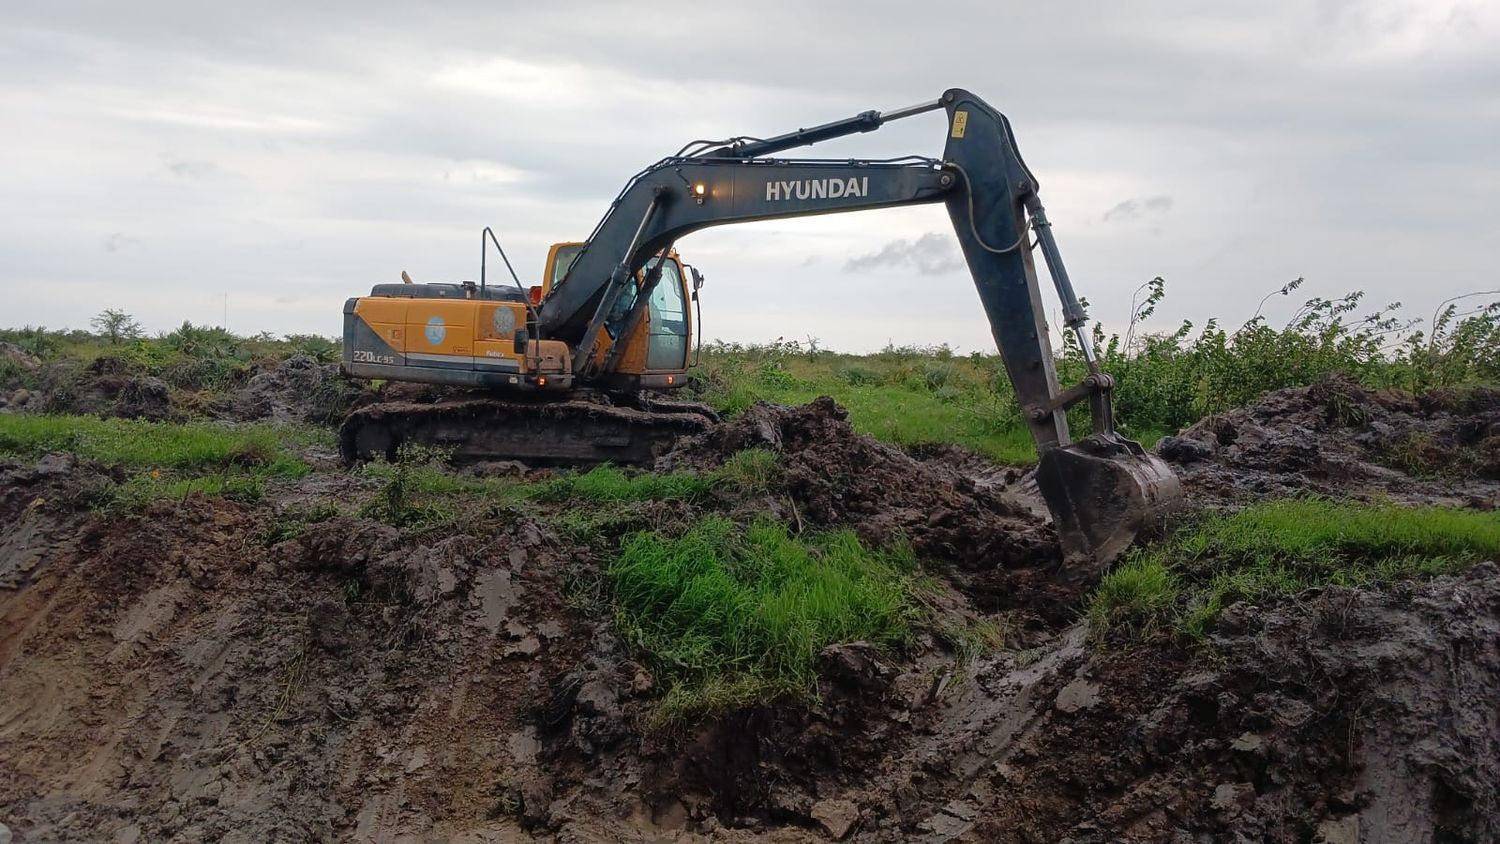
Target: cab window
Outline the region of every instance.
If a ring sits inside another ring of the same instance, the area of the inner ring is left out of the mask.
[[[688,328],[688,316],[683,294],[683,282],[677,262],[670,259],[664,264],[660,280],[648,300],[649,332],[647,358],[647,369],[654,370],[682,369],[686,363]]]

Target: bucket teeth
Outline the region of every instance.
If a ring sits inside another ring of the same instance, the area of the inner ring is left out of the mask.
[[[1177,505],[1183,496],[1179,479],[1163,461],[1145,451],[1139,443],[1119,437],[1095,435],[1068,446],[1051,449],[1041,456],[1036,473],[1038,487],[1053,517],[1065,555],[1068,579],[1089,579],[1098,575],[1133,543],[1139,533]]]

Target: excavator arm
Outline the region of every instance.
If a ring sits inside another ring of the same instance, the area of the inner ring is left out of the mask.
[[[644,290],[635,291],[637,273],[687,234],[703,228],[734,223],[944,202],[1040,457],[1037,480],[1069,555],[1103,561],[1116,557],[1148,521],[1182,494],[1177,479],[1163,463],[1114,431],[1110,377],[1099,369],[1086,327],[1088,318],[1073,290],[1039,198],[1037,181],[1020,156],[1008,119],[972,93],[952,88],[936,101],[893,112],[865,112],[854,117],[768,139],[727,142],[661,160],[634,177],[608,210],[567,274],[539,306],[535,327],[540,337],[563,339],[575,347],[575,375],[585,383],[609,368],[611,359],[594,355],[602,331],[632,328],[656,278],[647,270]],[[889,121],[939,109],[947,112],[948,139],[941,159],[914,157],[885,160],[819,160],[774,158],[775,153],[848,134],[875,130]],[[1062,304],[1065,327],[1075,332],[1090,370],[1083,382],[1065,389],[1059,386],[1032,251],[1039,246]],[[1065,411],[1083,400],[1090,404],[1092,433],[1074,443]],[[622,312],[622,296],[635,298]]]

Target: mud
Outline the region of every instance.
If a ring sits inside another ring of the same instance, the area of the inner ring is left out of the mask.
[[[618,639],[596,586],[609,549],[579,544],[554,530],[546,508],[488,511],[444,529],[399,528],[352,515],[379,485],[332,468],[271,486],[257,505],[193,496],[128,518],[94,509],[125,474],[60,455],[0,465],[0,819],[20,841],[966,841],[1488,841],[1500,833],[1500,568],[1485,563],[1459,575],[1376,590],[1329,588],[1272,605],[1228,607],[1209,649],[1093,640],[1076,617],[1080,594],[1046,588],[1058,552],[1024,474],[948,446],[906,453],[855,434],[838,406],[823,399],[798,409],[760,406],[663,456],[661,468],[710,469],[747,446],[778,452],[782,477],[766,492],[716,494],[735,517],[768,510],[801,529],[848,525],[873,542],[909,541],[935,579],[929,602],[944,620],[988,620],[1005,636],[998,649],[966,651],[933,625],[899,653],[851,641],[820,654],[818,702],[742,709],[688,728],[653,729],[649,718],[662,691],[647,662]],[[1494,480],[1404,472],[1399,449],[1415,433],[1451,461],[1483,460],[1495,408],[1486,392],[1416,398],[1348,390],[1338,382],[1282,393],[1164,441],[1201,504],[1226,507],[1275,493],[1308,491],[1480,505]],[[330,502],[344,514],[287,530],[287,517]]]
[[[1174,464],[1192,494],[1233,504],[1262,497],[1314,493],[1362,499],[1385,498],[1411,503],[1428,503],[1493,509],[1500,494],[1500,391],[1482,387],[1415,395],[1395,390],[1373,391],[1345,377],[1333,376],[1308,387],[1271,392],[1253,405],[1208,418],[1158,444],[1158,453]]]
[[[235,419],[320,424],[336,424],[357,399],[362,390],[340,376],[337,364],[321,364],[312,358],[301,354],[293,356],[255,374],[229,400],[229,413]]]

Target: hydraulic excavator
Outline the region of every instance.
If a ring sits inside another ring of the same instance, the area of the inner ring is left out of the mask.
[[[724,224],[943,202],[946,208],[1040,457],[1035,478],[1069,556],[1113,559],[1158,512],[1182,496],[1178,480],[1165,464],[1116,432],[1112,414],[1113,379],[1099,368],[1084,308],[1074,292],[1038,194],[1038,182],[1021,157],[1008,118],[968,91],[950,88],[937,100],[887,112],[867,111],[849,118],[765,139],[743,137],[691,143],[632,177],[586,240],[551,247],[542,284],[524,289],[491,230],[482,232],[480,281],[450,284],[382,284],[345,304],[343,372],[354,377],[475,388],[466,396],[431,402],[386,402],[352,412],[340,432],[345,459],[395,458],[402,443],[419,442],[448,447],[458,459],[509,458],[536,463],[647,462],[665,443],[712,426],[711,410],[660,398],[661,393],[685,386],[694,327],[689,302],[696,302],[704,278],[674,250],[679,240],[696,230]],[[783,158],[777,154],[940,109],[947,114],[947,137],[942,159],[915,156],[878,160]],[[1062,305],[1063,324],[1077,337],[1089,374],[1077,385],[1060,387],[1032,253],[1039,248]],[[1065,411],[1084,401],[1090,408],[1092,431],[1074,441]],[[504,261],[515,286],[489,284],[486,257],[491,243]]]

